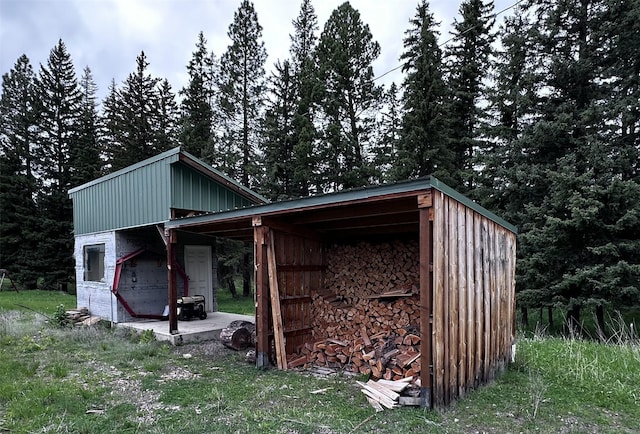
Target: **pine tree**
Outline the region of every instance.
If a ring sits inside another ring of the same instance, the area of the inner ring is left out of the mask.
[[[472,0],[465,0],[460,7],[461,22],[455,20],[453,25],[455,38],[446,53],[448,76],[447,84],[450,92],[449,101],[450,133],[451,147],[455,152],[454,170],[455,188],[462,192],[470,191],[474,186],[474,155],[477,149],[482,146],[479,137],[480,122],[486,118],[483,108],[486,99],[483,82],[487,77],[492,46],[496,36],[491,32],[495,21],[492,14],[494,1]]]
[[[321,111],[322,145],[319,150],[319,155],[324,164],[320,169],[321,176],[318,183],[325,190],[335,190],[364,186],[371,182],[373,173],[370,160],[375,115],[380,103],[381,89],[374,84],[372,62],[380,55],[380,45],[374,41],[368,26],[361,21],[360,14],[346,1],[332,12],[322,32],[317,48],[318,75],[322,92],[320,100]]]
[[[402,125],[402,111],[401,102],[398,95],[399,91],[396,84],[392,83],[389,88],[384,94],[382,100],[383,104],[383,108],[380,113],[380,118],[376,129],[378,133],[377,144],[373,151],[373,165],[377,174],[375,175],[379,182],[385,182],[391,179],[391,172],[394,162],[397,158],[398,149]]]
[[[38,267],[44,280],[44,287],[65,289],[75,274],[73,256],[72,204],[67,194],[72,182],[72,153],[75,148],[80,124],[80,113],[82,97],[77,81],[73,63],[64,43],[60,39],[58,43],[51,51],[46,65],[41,66],[36,82],[37,100],[40,113],[37,125],[39,137],[38,158],[38,174],[43,181],[43,185],[38,195],[38,206],[40,210],[41,221],[40,242],[39,249],[49,253],[41,256]]]
[[[273,200],[290,198],[294,193],[294,150],[295,132],[293,127],[294,113],[296,101],[295,96],[296,85],[289,61],[276,63],[274,72],[270,79],[270,88],[271,100],[267,104],[264,127],[264,152],[265,180],[262,190],[266,197]]]
[[[39,230],[37,210],[34,199],[37,188],[37,180],[35,173],[34,153],[37,146],[36,136],[34,131],[37,114],[34,102],[35,94],[34,84],[35,76],[29,60],[25,54],[17,59],[14,68],[2,76],[2,94],[0,98],[0,267],[8,270],[11,278],[20,285],[29,288],[35,288],[38,274],[34,266],[38,252],[35,241]]]
[[[452,183],[454,168],[454,152],[449,148],[447,114],[445,104],[447,92],[443,79],[442,54],[437,42],[437,27],[427,1],[423,0],[417,7],[416,15],[410,20],[411,27],[405,32],[404,49],[400,59],[403,63],[402,69],[406,76],[403,85],[403,96],[402,100],[404,114],[398,149],[397,158],[392,169],[392,179],[397,180],[434,175],[446,183]]]
[[[93,79],[92,73],[89,67],[85,67],[79,86],[82,97],[80,107],[80,114],[77,135],[71,150],[71,165],[72,169],[71,178],[71,186],[77,186],[90,181],[100,176],[102,172],[102,165],[99,133],[100,129],[99,115],[97,109],[97,96],[96,98],[97,87]]]
[[[318,166],[317,156],[315,145],[317,134],[314,122],[316,110],[314,104],[318,90],[316,71],[315,51],[317,44],[318,20],[310,0],[303,0],[301,6],[299,14],[293,22],[294,34],[290,35],[291,43],[290,51],[295,90],[295,112],[292,126],[293,132],[293,154],[292,165],[293,177],[290,195],[296,197],[308,196],[316,187],[311,183]]]
[[[157,137],[159,117],[158,106],[158,91],[157,86],[160,79],[151,76],[147,71],[149,64],[143,50],[136,60],[137,70],[130,74],[123,84],[122,89],[109,95],[115,97],[117,114],[116,119],[118,124],[115,132],[116,140],[109,145],[110,165],[112,170],[118,170],[160,153],[166,148],[158,147]],[[111,106],[104,109],[111,110]]]
[[[181,104],[181,123],[180,140],[185,150],[198,158],[202,158],[211,153],[215,142],[215,136],[212,126],[214,122],[214,112],[212,106],[212,102],[216,92],[215,83],[219,66],[213,53],[209,53],[206,46],[207,42],[202,31],[198,36],[198,42],[187,67],[189,78],[188,85],[179,92],[183,98]]]
[[[252,2],[243,0],[235,14],[228,31],[231,44],[221,58],[220,106],[222,110],[224,131],[218,154],[220,160],[214,162],[232,177],[239,179],[244,186],[251,187],[259,175],[259,162],[257,156],[259,145],[259,120],[262,116],[265,71],[264,66],[267,56],[262,39],[262,29]]]
[[[175,96],[167,79],[163,79],[159,84],[157,89],[156,112],[156,124],[154,125],[155,133],[155,148],[159,151],[164,151],[170,149],[179,145],[178,136],[179,138],[179,111]]]
[[[102,112],[100,115],[100,125],[101,127],[99,135],[101,145],[100,146],[103,154],[102,157],[104,161],[104,170],[107,174],[116,170],[113,166],[113,162],[117,157],[117,153],[123,149],[122,137],[123,123],[121,109],[121,97],[114,79],[112,79],[108,89],[107,95],[102,104]]]

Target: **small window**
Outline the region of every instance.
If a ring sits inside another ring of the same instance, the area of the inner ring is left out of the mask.
[[[97,282],[104,281],[104,266],[105,244],[98,244],[96,245],[92,245],[84,246],[84,281],[95,281]]]

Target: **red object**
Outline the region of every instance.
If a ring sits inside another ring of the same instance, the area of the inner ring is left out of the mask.
[[[112,292],[127,312],[134,318],[153,319],[164,319],[164,315],[148,314],[140,314],[134,311],[132,307],[127,302],[118,291],[120,280],[122,267],[124,263],[136,257],[146,251],[146,248],[142,248],[117,259],[116,264]],[[174,257],[172,260],[172,264],[183,279],[183,287],[184,295],[188,296],[188,278],[185,272]]]

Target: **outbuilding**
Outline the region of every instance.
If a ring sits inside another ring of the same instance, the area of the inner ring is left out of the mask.
[[[69,195],[73,202],[73,214],[75,246],[77,304],[89,309],[91,314],[116,323],[151,318],[161,319],[169,315],[166,307],[179,296],[202,294],[205,298],[205,312],[216,311],[216,282],[215,238],[203,236],[194,237],[182,236],[180,244],[173,244],[174,250],[168,251],[165,224],[172,219],[197,214],[227,211],[265,203],[265,199],[179,148],[178,147],[70,190]],[[173,295],[168,294],[169,274],[166,269],[174,270],[179,287]]]
[[[414,375],[420,379],[422,406],[444,407],[478,385],[491,381],[511,359],[515,334],[515,287],[516,227],[431,177],[389,185],[383,185],[164,221],[164,228],[168,236],[168,258],[184,239],[203,237],[225,237],[253,242],[256,292],[257,365],[264,368],[272,364],[281,369],[310,362],[337,363],[355,371],[368,370],[378,376]],[[171,273],[168,282],[170,295],[178,292],[179,282],[176,273]],[[376,348],[373,341],[389,343],[383,348]],[[365,364],[355,366],[356,359]]]

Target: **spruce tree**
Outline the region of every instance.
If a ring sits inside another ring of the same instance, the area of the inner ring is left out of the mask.
[[[402,71],[407,75],[402,85],[403,91],[402,103],[404,114],[398,147],[397,157],[391,171],[392,179],[397,180],[434,175],[446,183],[453,184],[454,162],[454,154],[449,146],[448,117],[445,107],[447,92],[443,79],[442,53],[437,42],[437,27],[427,1],[423,0],[418,6],[415,15],[410,21],[410,28],[405,32],[404,49],[400,59],[403,63]]]
[[[382,101],[383,105],[377,127],[378,136],[376,140],[377,144],[373,151],[373,165],[375,169],[375,176],[379,182],[385,182],[391,180],[391,172],[393,165],[397,158],[398,149],[402,126],[402,111],[401,102],[398,95],[399,91],[396,84],[392,83],[387,91],[383,95]]]
[[[92,71],[86,66],[80,79],[79,87],[81,94],[80,114],[78,128],[76,132],[77,136],[71,151],[71,164],[72,168],[71,181],[71,186],[77,186],[90,181],[100,176],[102,172],[102,162],[100,144],[100,122],[97,107],[97,96],[96,98],[97,87],[93,79]]]
[[[314,104],[318,90],[315,53],[318,40],[317,33],[319,29],[317,16],[310,0],[303,0],[301,6],[299,14],[293,22],[294,32],[290,37],[291,41],[290,51],[295,91],[295,109],[292,127],[293,135],[292,184],[290,190],[291,196],[300,197],[309,195],[317,188],[311,183],[318,166],[316,147],[317,132],[314,123],[316,108]]]
[[[234,14],[234,21],[229,25],[228,35],[231,40],[231,44],[221,58],[220,97],[220,105],[222,112],[222,122],[223,134],[216,157],[220,158],[214,163],[229,175],[239,180],[244,186],[251,187],[259,175],[259,161],[257,157],[259,146],[259,120],[262,116],[265,86],[264,79],[265,74],[264,65],[267,56],[262,37],[262,29],[252,2],[244,0]]]
[[[109,146],[108,154],[111,158],[109,164],[112,171],[123,168],[155,155],[165,150],[164,145],[157,142],[158,125],[159,121],[158,102],[158,91],[157,86],[160,79],[151,76],[147,71],[149,63],[143,50],[136,60],[136,71],[130,74],[123,84],[122,88],[117,92],[110,90],[109,98],[113,97],[116,113],[117,127],[113,132],[117,138]],[[104,107],[110,111],[113,107]]]
[[[108,89],[107,95],[102,103],[102,111],[100,115],[100,132],[99,136],[100,140],[105,173],[109,173],[116,170],[113,166],[113,162],[116,158],[117,153],[123,149],[122,136],[122,128],[123,122],[121,110],[121,97],[114,79],[112,79]]]
[[[177,103],[172,88],[167,79],[164,79],[159,82],[157,89],[156,112],[156,124],[154,125],[155,135],[154,141],[156,149],[160,152],[173,148],[179,145],[178,136],[179,138],[179,112]]]
[[[213,53],[209,53],[206,46],[207,42],[202,31],[198,36],[198,42],[187,67],[190,82],[179,92],[182,96],[181,107],[181,119],[180,142],[186,151],[199,158],[204,158],[213,152],[213,148],[215,141],[215,135],[213,130],[214,114],[212,103],[216,93],[215,86],[219,65]]]
[[[320,122],[322,138],[318,153],[323,164],[320,168],[318,184],[325,190],[337,190],[364,186],[371,182],[373,173],[370,160],[375,116],[380,104],[381,89],[373,82],[373,72],[372,63],[380,55],[380,45],[374,41],[368,25],[363,24],[359,12],[346,2],[333,11],[325,25],[316,50],[320,91]]]
[[[274,72],[270,78],[270,91],[271,99],[267,104],[264,125],[264,152],[265,182],[261,189],[267,198],[274,200],[290,198],[294,193],[294,156],[295,132],[293,126],[296,102],[295,95],[296,84],[289,61],[276,63]]]
[[[35,267],[38,253],[36,242],[39,230],[39,222],[36,205],[34,200],[38,182],[35,173],[34,153],[38,144],[34,130],[37,117],[36,107],[34,103],[35,93],[34,84],[35,76],[29,60],[26,55],[22,55],[17,60],[13,68],[2,76],[2,94],[0,98],[0,268],[8,269],[10,278],[19,285],[30,289],[36,286],[38,273]]]
[[[78,85],[72,59],[61,39],[60,40],[51,51],[46,65],[42,65],[36,82],[37,102],[40,113],[37,124],[38,138],[38,173],[43,183],[38,195],[38,206],[40,210],[41,224],[39,250],[49,253],[39,256],[40,260],[36,269],[40,270],[46,289],[65,289],[75,274],[73,256],[72,204],[67,194],[72,185],[72,154],[76,148],[80,127],[80,118],[82,95]]]
[[[492,14],[494,1],[466,0],[460,6],[461,21],[455,20],[453,25],[454,31],[454,38],[446,51],[447,65],[447,85],[449,93],[450,142],[455,155],[454,170],[455,188],[462,192],[470,191],[474,186],[474,154],[481,146],[479,128],[482,120],[486,118],[483,108],[486,100],[483,81],[487,78],[492,47],[495,37],[492,30],[495,20]]]

